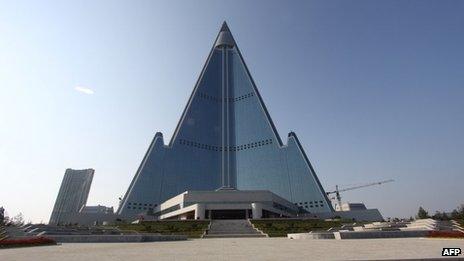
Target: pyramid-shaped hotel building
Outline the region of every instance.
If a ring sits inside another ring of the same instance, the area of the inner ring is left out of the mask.
[[[257,192],[268,191],[277,198],[286,201],[307,213],[329,213],[334,211],[306,154],[295,133],[290,132],[285,143],[280,137],[261,97],[228,26],[224,23],[216,39],[171,140],[166,144],[162,133],[156,133],[119,207],[118,214],[123,217],[135,217],[143,213],[153,213],[158,211],[160,215],[169,211],[162,212],[162,203],[182,193],[198,191],[207,191],[221,193]],[[274,203],[274,207],[286,208],[278,203]],[[209,195],[214,199],[218,198],[213,193]],[[184,207],[176,205],[172,210]]]

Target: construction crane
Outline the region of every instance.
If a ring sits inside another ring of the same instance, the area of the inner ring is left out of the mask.
[[[326,191],[327,196],[332,195],[330,194],[335,194],[335,198],[331,198],[334,199],[336,199],[339,207],[341,211],[341,197],[340,192],[343,192],[357,189],[371,186],[384,184],[385,183],[393,182],[395,180],[391,179],[388,179],[390,180],[387,180],[375,182],[365,184],[352,187],[345,188],[343,189],[339,189],[338,185],[334,186],[336,187],[335,191],[327,192]]]

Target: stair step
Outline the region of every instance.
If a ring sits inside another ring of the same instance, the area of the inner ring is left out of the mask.
[[[253,237],[266,237],[266,235],[260,234],[208,234],[202,237],[205,238],[236,238]]]
[[[220,238],[249,237],[267,237],[257,230],[250,224],[248,220],[212,220],[210,227],[206,233],[203,237],[206,238]]]
[[[253,231],[209,231],[207,234],[237,234],[260,234],[259,232]]]

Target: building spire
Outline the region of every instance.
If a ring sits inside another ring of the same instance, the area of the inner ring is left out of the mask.
[[[226,22],[224,21],[221,28],[215,44],[215,47],[227,47],[231,48],[235,46],[235,42],[233,37],[228,26]]]
[[[222,32],[227,31],[225,32],[230,32],[229,28],[226,22],[227,21],[224,21],[220,30]]]

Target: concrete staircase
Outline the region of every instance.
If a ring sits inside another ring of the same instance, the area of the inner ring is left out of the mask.
[[[4,226],[0,224],[0,241],[4,239],[8,238],[8,235]]]
[[[454,229],[454,230],[459,231],[463,233],[464,233],[464,227],[459,224],[456,220],[451,220],[453,221],[450,221]]]
[[[17,238],[29,236],[20,228],[22,227],[12,226],[4,226],[6,233],[7,234],[9,238]]]
[[[267,235],[261,232],[254,228],[248,220],[212,220],[209,228],[203,236],[203,238],[225,238],[246,237],[267,237]]]

